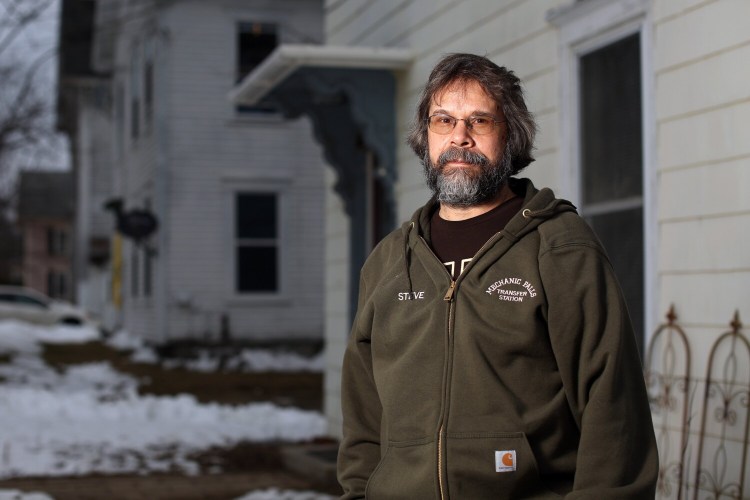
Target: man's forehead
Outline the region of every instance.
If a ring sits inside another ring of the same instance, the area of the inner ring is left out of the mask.
[[[500,108],[499,103],[491,96],[490,96],[480,84],[474,80],[469,80],[462,79],[452,81],[434,92],[431,101],[431,106],[439,107],[446,95],[451,94],[457,95],[459,99],[464,100],[468,98],[469,93],[479,91],[487,99],[496,110]]]

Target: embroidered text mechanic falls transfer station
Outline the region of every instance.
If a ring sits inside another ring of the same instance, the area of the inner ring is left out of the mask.
[[[412,221],[382,240],[362,269],[358,312],[346,358],[343,378],[345,433],[342,481],[366,492],[367,499],[439,499],[441,481],[451,499],[559,498],[558,494],[587,499],[649,498],[658,464],[648,406],[631,404],[646,395],[629,320],[609,262],[596,238],[567,201],[556,199],[549,189],[537,191],[528,179],[519,181],[525,191],[524,209],[477,254],[455,283],[425,241],[425,222],[433,208],[428,205],[417,211]],[[500,472],[495,457],[502,451],[512,452],[512,461]],[[400,293],[418,293],[419,300],[397,300]],[[500,297],[523,299],[509,302]]]

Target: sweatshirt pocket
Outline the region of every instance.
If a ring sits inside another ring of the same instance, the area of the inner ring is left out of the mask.
[[[366,500],[418,500],[422,499],[433,500],[438,492],[435,484],[436,470],[435,465],[436,451],[433,440],[428,439],[401,442],[391,442],[377,467],[373,472],[368,481],[365,493]]]
[[[449,495],[452,500],[511,499],[553,499],[562,497],[544,487],[540,477],[535,457],[523,432],[468,432],[466,433],[448,433],[446,445],[446,461]]]

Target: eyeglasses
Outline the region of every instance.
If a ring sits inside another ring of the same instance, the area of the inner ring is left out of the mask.
[[[496,129],[496,125],[505,122],[505,120],[497,120],[490,116],[472,116],[460,119],[446,114],[439,113],[431,115],[427,119],[429,129],[433,132],[442,135],[450,134],[454,129],[458,121],[464,121],[468,130],[478,135],[485,135],[493,133]]]

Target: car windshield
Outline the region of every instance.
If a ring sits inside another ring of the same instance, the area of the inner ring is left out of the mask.
[[[15,304],[20,305],[29,305],[38,307],[43,308],[47,308],[48,306],[45,302],[30,296],[12,293],[4,293],[0,292],[0,302]]]

